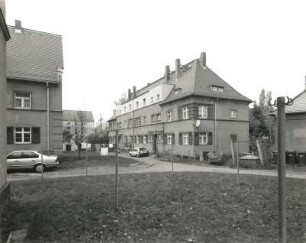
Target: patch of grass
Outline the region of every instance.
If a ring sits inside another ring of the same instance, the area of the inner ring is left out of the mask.
[[[240,176],[240,185],[236,185],[236,175],[205,173],[161,173],[154,174],[120,175],[119,180],[119,208],[116,212],[113,207],[114,197],[114,176],[104,176],[37,181],[12,182],[11,186],[13,197],[11,203],[7,205],[5,213],[2,217],[3,235],[14,229],[18,229],[29,224],[28,242],[200,242],[278,242],[278,221],[277,178],[273,177],[253,176]],[[304,236],[306,221],[306,197],[305,190],[306,182],[302,180],[287,179],[288,242],[305,242]]]
[[[63,155],[59,157],[60,167],[62,169],[84,168],[87,166],[89,167],[98,166],[106,166],[113,165],[116,163],[116,159],[114,155],[102,156],[100,154],[96,153],[89,153],[88,156],[88,163],[86,160],[86,156],[85,152],[82,152],[81,157],[79,160],[77,153],[68,153]],[[138,162],[134,160],[129,158],[118,157],[118,162],[119,166],[127,166],[132,164],[136,162]]]

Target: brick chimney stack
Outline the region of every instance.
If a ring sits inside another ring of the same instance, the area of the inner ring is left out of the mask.
[[[175,62],[176,77],[176,81],[180,76],[180,68],[181,64],[180,63],[180,59],[176,59]]]
[[[21,33],[22,31],[22,24],[21,20],[15,20],[15,33]]]
[[[206,53],[204,52],[202,52],[200,57],[200,61],[203,66],[206,67]]]
[[[128,101],[130,101],[132,97],[131,89],[128,89]]]
[[[170,69],[169,65],[166,65],[165,68],[165,81],[167,84],[170,80]]]

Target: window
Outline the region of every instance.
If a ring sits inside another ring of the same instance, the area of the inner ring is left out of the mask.
[[[27,143],[31,143],[31,128],[26,128],[16,127],[14,133],[15,143],[20,143],[18,144]]]
[[[156,96],[156,100],[159,101],[160,97],[160,94],[157,94]]]
[[[124,113],[126,113],[126,106],[124,106]]]
[[[143,124],[146,124],[146,116],[143,116]]]
[[[140,108],[139,107],[139,102],[137,100],[136,105],[136,109]]]
[[[206,133],[200,133],[199,136],[199,144],[202,145],[207,145],[208,143],[208,134]]]
[[[31,107],[31,93],[29,92],[15,92],[14,95],[14,106],[15,108],[26,109],[30,109]]]
[[[136,117],[138,118],[134,118],[134,127],[138,127],[141,126],[141,117]]]
[[[238,116],[237,111],[238,110],[231,110],[230,117],[233,119],[237,119]]]
[[[24,151],[22,154],[22,157],[25,158],[38,158],[39,156],[39,155],[33,152]]]
[[[147,105],[146,104],[146,99],[144,97],[143,102],[143,106]]]
[[[184,107],[183,110],[183,119],[189,119],[189,108],[188,107]]]
[[[161,121],[161,114],[157,114],[157,121]]]
[[[170,111],[167,111],[167,121],[172,121],[172,114],[173,114],[172,110],[168,110]]]
[[[139,135],[134,137],[136,137],[136,144],[139,144],[140,138],[139,140],[140,136]]]
[[[207,118],[208,116],[208,107],[206,106],[199,106],[199,118]]]
[[[172,134],[167,134],[167,144],[170,145],[172,144]]]
[[[130,103],[129,105],[129,111],[131,111],[132,110],[131,105]]]
[[[143,143],[146,144],[148,143],[148,136],[147,135],[143,135]]]
[[[183,145],[189,145],[189,133],[183,133]]]
[[[151,122],[156,122],[156,115],[152,115],[151,118]]]
[[[152,104],[154,100],[153,99],[153,95],[151,98],[151,102]]]

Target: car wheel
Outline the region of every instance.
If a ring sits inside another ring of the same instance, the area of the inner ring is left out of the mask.
[[[129,156],[132,157],[132,154],[130,152]]]
[[[34,168],[35,172],[40,173],[43,171],[45,171],[46,167],[46,166],[41,164],[37,164],[37,166],[36,164]]]

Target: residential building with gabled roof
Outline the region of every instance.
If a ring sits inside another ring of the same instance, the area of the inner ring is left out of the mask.
[[[62,37],[59,35],[23,28],[20,21],[16,20],[15,25],[8,27],[11,38],[7,43],[6,58],[7,96],[7,151],[28,149],[41,151],[58,154],[62,153],[63,144],[62,111],[62,82],[63,60]]]
[[[110,129],[110,142],[114,143],[116,129],[118,133],[118,148],[139,147],[145,147],[152,153],[162,153],[166,151],[171,151],[175,154],[196,157],[205,152],[213,151],[225,154],[230,153],[232,140],[240,142],[240,150],[247,153],[249,149],[249,112],[248,106],[251,101],[237,91],[206,66],[206,54],[201,52],[201,57],[182,66],[178,58],[175,63],[175,71],[170,72],[169,66],[165,66],[165,76],[137,91],[135,85],[132,91],[128,89],[127,99],[117,103],[113,117],[109,119]]]
[[[294,98],[292,106],[285,106],[286,120],[286,151],[292,151],[304,153],[306,152],[306,78],[305,80],[305,90],[303,91]]]

